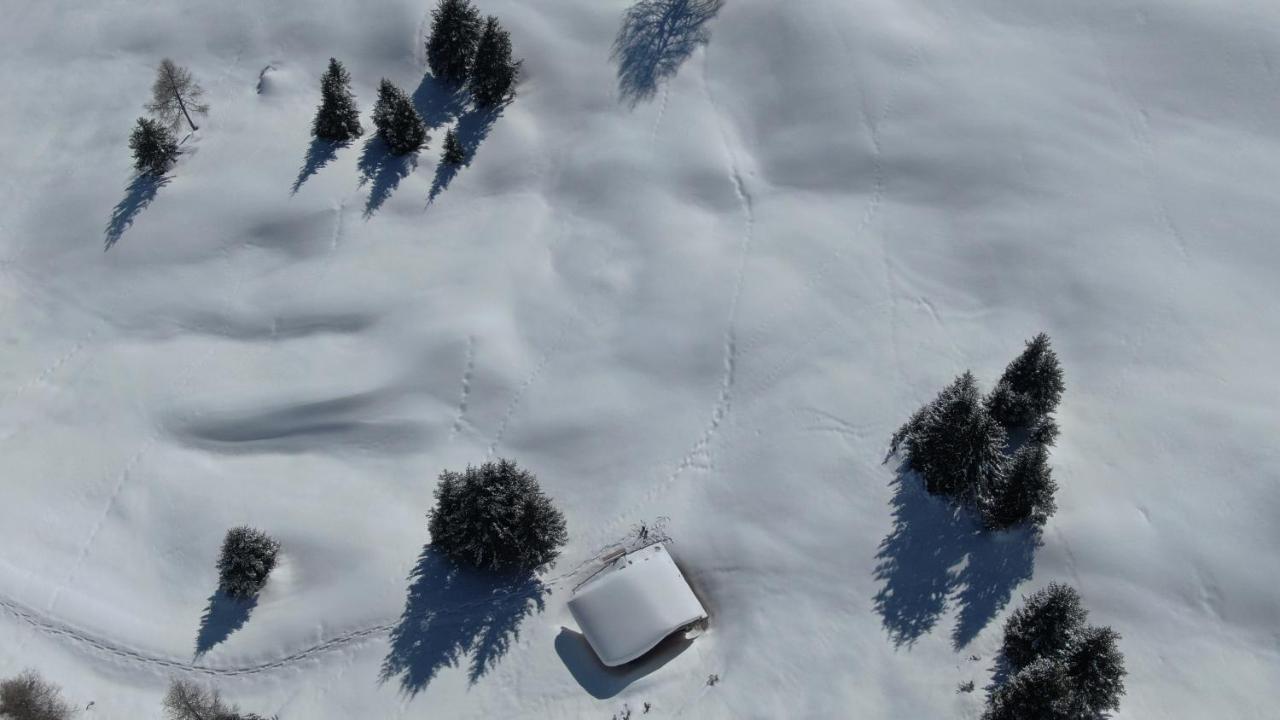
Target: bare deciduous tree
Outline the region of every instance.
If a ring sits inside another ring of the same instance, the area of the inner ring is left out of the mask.
[[[144,107],[176,132],[179,128],[184,117],[193,131],[198,129],[190,113],[207,114],[209,105],[199,103],[199,99],[204,93],[203,89],[193,78],[188,69],[177,65],[170,58],[163,58],[157,70],[157,75],[152,88],[153,100]]]
[[[163,702],[169,720],[218,720],[234,713],[234,709],[224,703],[216,689],[204,687],[190,680],[174,679]]]
[[[27,670],[17,676],[0,682],[0,717],[16,720],[66,720],[71,717],[72,707],[62,699],[60,689],[55,685],[43,679],[34,670]]]

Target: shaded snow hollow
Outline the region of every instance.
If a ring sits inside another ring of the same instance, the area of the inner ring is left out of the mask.
[[[518,100],[497,118],[475,114],[422,76],[428,2],[88,2],[2,2],[0,201],[0,676],[36,666],[99,717],[157,718],[169,676],[209,678],[245,708],[289,718],[602,717],[650,702],[654,718],[973,718],[990,674],[1003,618],[1020,596],[1056,578],[1080,589],[1093,621],[1118,629],[1130,672],[1120,718],[1267,717],[1280,684],[1280,445],[1280,384],[1270,380],[1280,341],[1279,225],[1280,5],[1179,0],[811,0],[481,1],[509,27],[526,72]],[[988,387],[1029,336],[1050,333],[1068,378],[1054,465],[1061,508],[1040,537],[981,534],[880,462],[891,431],[966,367]],[[690,648],[627,675],[583,674],[570,663],[569,571],[642,520],[668,515],[674,550],[715,622]],[[534,470],[568,518],[571,539],[559,564],[537,578],[458,574],[428,551],[425,516],[438,472],[502,455]],[[310,143],[319,76],[331,54],[347,63],[365,120],[383,75],[411,91],[432,125],[430,147],[413,162],[390,159],[362,140],[340,149]],[[212,109],[167,183],[133,185],[126,137],[163,55],[191,68]],[[215,595],[214,559],[225,529],[247,522],[282,541],[281,561],[254,608],[229,607]],[[472,164],[451,176],[436,171],[440,143],[450,124],[476,149]]]

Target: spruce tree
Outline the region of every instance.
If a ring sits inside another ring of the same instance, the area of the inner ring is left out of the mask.
[[[535,476],[509,460],[501,459],[496,462],[487,462],[477,468],[469,465],[463,473],[444,471],[435,492],[437,503],[428,516],[432,545],[454,560],[485,569],[535,569],[554,560],[567,538],[564,516],[542,491]]]
[[[1002,529],[1027,521],[1041,526],[1056,510],[1054,495],[1057,489],[1048,462],[1049,453],[1044,445],[1037,443],[1027,443],[1015,453],[1001,482],[996,485],[982,507],[984,523],[991,529]]]
[[[236,598],[249,598],[256,594],[265,584],[270,573],[274,567],[280,546],[278,542],[263,532],[246,526],[240,526],[229,531],[225,537],[217,567],[219,572],[219,588],[226,594]]]
[[[1004,656],[1014,670],[1020,670],[1038,659],[1066,661],[1075,646],[1087,616],[1078,593],[1069,586],[1051,582],[1047,587],[1025,598],[1024,606],[1014,611],[1005,623],[1003,650]]]
[[[178,145],[172,134],[166,126],[157,121],[147,118],[138,118],[137,123],[130,136],[129,145],[133,152],[135,168],[142,173],[158,177],[163,175],[172,165],[178,154]]]
[[[449,129],[446,134],[443,144],[442,162],[447,165],[457,167],[465,164],[466,158],[466,154],[453,129]]]
[[[1006,683],[994,691],[989,699],[987,709],[982,716],[983,720],[1084,720],[1084,716],[1075,713],[1076,702],[1070,680],[1063,662],[1041,657],[1018,672]]]
[[[1063,373],[1055,353],[1051,347],[1049,337],[1044,333],[1040,333],[1031,340],[1021,355],[1009,364],[987,401],[990,412],[1007,429],[1028,428],[1055,411],[1064,389]]]
[[[452,85],[459,86],[466,82],[481,34],[481,20],[479,12],[468,0],[442,0],[433,11],[432,31],[426,46],[428,64],[434,77]]]
[[[327,69],[321,79],[322,101],[313,122],[312,131],[314,136],[320,139],[336,142],[344,142],[360,136],[363,132],[359,119],[359,114],[354,97],[350,89],[350,76],[340,61],[331,58]]]
[[[1000,483],[1004,475],[1007,462],[1004,450],[1007,440],[1005,430],[987,413],[973,375],[966,371],[932,401],[916,413],[895,435],[891,444],[894,452],[900,446],[905,448],[907,465],[923,477],[927,491],[960,500],[976,502]]]
[[[512,59],[512,46],[509,32],[501,27],[496,17],[489,16],[486,21],[483,34],[477,47],[469,85],[475,103],[482,108],[490,108],[498,106],[513,96],[515,85],[518,79],[521,63]]]
[[[1122,654],[1117,645],[1120,635],[1109,627],[1091,626],[1082,632],[1073,651],[1067,661],[1067,670],[1079,704],[1084,712],[1091,716],[1119,708],[1120,698],[1124,693],[1124,678],[1127,673]]]
[[[379,86],[378,97],[373,110],[373,121],[379,137],[385,142],[392,153],[398,155],[404,155],[420,149],[427,142],[427,134],[422,120],[407,94],[384,77]]]

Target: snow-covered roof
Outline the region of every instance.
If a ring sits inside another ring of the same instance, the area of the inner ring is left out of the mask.
[[[689,624],[707,618],[707,613],[663,545],[656,544],[618,558],[612,566],[583,585],[568,602],[569,608],[590,645],[606,666],[617,666],[638,658],[674,632]]]

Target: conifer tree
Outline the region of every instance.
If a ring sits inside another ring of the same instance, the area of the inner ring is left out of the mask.
[[[988,528],[1002,529],[1027,521],[1041,526],[1056,510],[1054,495],[1057,489],[1048,462],[1049,453],[1045,445],[1038,443],[1027,443],[1015,453],[1001,482],[996,485],[982,507],[984,521]]]
[[[476,468],[469,465],[463,473],[446,471],[441,474],[435,495],[438,504],[429,512],[429,527],[432,545],[454,560],[485,569],[534,569],[554,560],[567,538],[564,516],[543,492],[533,474],[517,466],[513,461],[501,459],[496,462],[487,462]]]
[[[932,401],[916,413],[895,435],[891,444],[891,451],[904,447],[908,467],[923,476],[928,492],[947,496],[957,500],[977,502],[1002,481],[1007,462],[1004,449],[1007,440],[1005,430],[987,413],[973,375],[966,371]]]
[[[988,708],[982,716],[982,720],[1082,720],[1086,717],[1073,712],[1076,704],[1070,680],[1063,662],[1041,657],[1015,674],[1007,683],[996,689],[990,697]]]
[[[1081,633],[1074,649],[1067,661],[1066,668],[1076,695],[1078,705],[1091,716],[1119,708],[1120,698],[1124,693],[1124,678],[1127,672],[1124,666],[1123,655],[1118,648],[1119,634],[1109,627],[1090,626]]]
[[[403,155],[416,151],[426,144],[427,138],[426,130],[421,117],[416,110],[407,94],[384,77],[379,86],[378,97],[373,109],[373,121],[379,137],[385,142],[392,153],[398,155]]]
[[[481,35],[482,26],[479,11],[467,0],[442,0],[433,11],[432,31],[426,45],[428,65],[435,77],[451,85],[460,86],[466,82]]]
[[[344,142],[360,136],[363,132],[359,119],[359,114],[354,97],[350,89],[350,76],[340,61],[331,58],[327,69],[321,79],[322,101],[313,122],[312,131],[314,136],[320,139],[336,142]]]
[[[217,567],[219,572],[219,588],[225,593],[236,598],[248,598],[254,596],[265,584],[270,573],[274,567],[280,544],[264,532],[245,526],[230,529],[225,537]]]
[[[454,130],[450,128],[446,133],[443,143],[443,151],[441,160],[444,164],[456,167],[463,165],[466,161],[466,154]]]
[[[482,108],[496,107],[512,97],[519,74],[521,62],[512,59],[512,45],[509,32],[501,27],[496,17],[488,16],[483,33],[477,47],[469,85],[475,103]]]
[[[1055,411],[1064,389],[1063,373],[1046,333],[1040,333],[1031,340],[1021,355],[1009,364],[987,401],[989,411],[1007,429],[1028,428]]]
[[[1003,650],[1004,656],[1014,670],[1020,670],[1039,658],[1057,662],[1067,660],[1084,625],[1087,615],[1078,593],[1070,586],[1051,582],[1048,586],[1025,598],[1024,606],[1014,611],[1005,623]]]
[[[159,122],[148,118],[139,118],[135,127],[130,136],[129,145],[133,152],[135,168],[140,172],[157,177],[162,176],[172,165],[178,154],[178,146],[171,132]]]

